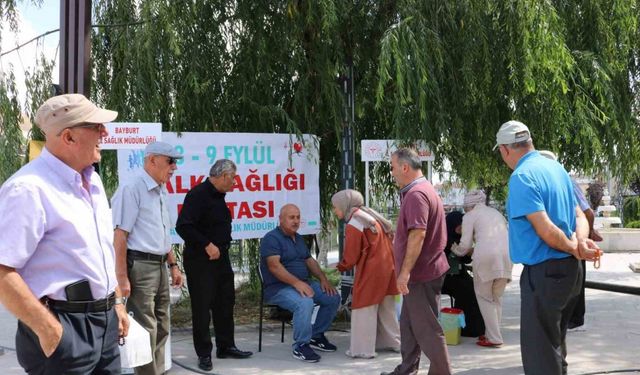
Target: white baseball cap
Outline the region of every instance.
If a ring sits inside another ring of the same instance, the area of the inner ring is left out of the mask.
[[[161,155],[169,157],[176,159],[181,159],[184,157],[178,153],[172,145],[165,142],[157,141],[148,144],[145,149],[145,156],[150,155]]]
[[[81,94],[66,94],[64,95],[54,96],[41,105],[36,114],[35,120],[37,125],[46,135],[59,133],[66,128],[83,123],[95,123],[102,124],[114,121],[118,114],[118,112],[97,107],[94,103]]]
[[[496,136],[496,144],[493,149],[494,151],[500,145],[517,143],[529,140],[531,138],[529,129],[526,125],[519,121],[511,120],[501,125],[501,126]]]

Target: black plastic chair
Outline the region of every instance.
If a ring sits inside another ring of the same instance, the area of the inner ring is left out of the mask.
[[[266,307],[276,311],[276,314],[271,314],[270,318],[281,322],[281,343],[285,342],[284,341],[285,323],[289,323],[292,319],[292,313],[289,311],[278,306],[278,305],[266,303],[264,301],[264,289],[263,278],[260,267],[258,264],[257,271],[259,277],[260,285],[260,289],[259,328],[259,352],[261,352],[262,342],[263,321],[264,317],[264,308]]]

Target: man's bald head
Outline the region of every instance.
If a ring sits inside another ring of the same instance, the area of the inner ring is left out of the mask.
[[[289,211],[291,211],[293,210],[298,212],[299,213],[300,211],[298,207],[294,204],[286,204],[280,208],[280,218],[281,218],[289,213]]]
[[[286,235],[291,236],[295,236],[300,226],[300,211],[298,207],[294,204],[286,204],[281,208],[279,218],[280,224],[280,228]]]

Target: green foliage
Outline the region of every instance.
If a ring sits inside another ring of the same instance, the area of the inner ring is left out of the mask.
[[[341,273],[335,268],[322,268],[322,270],[326,276],[331,285],[337,288],[340,284],[341,280]],[[315,276],[311,278],[315,279]]]
[[[588,173],[602,171],[605,161],[614,175],[626,182],[640,159],[637,92],[640,36],[638,0],[550,1],[464,0],[453,2],[407,0],[346,2],[332,0],[246,1],[208,1],[170,2],[163,0],[98,0],[94,2],[94,23],[120,26],[93,29],[94,99],[119,111],[121,121],[160,121],[168,131],[215,131],[313,133],[321,137],[321,201],[325,218],[329,212],[328,197],[341,186],[336,177],[340,175],[339,141],[345,121],[345,101],[338,78],[344,76],[350,63],[354,63],[355,111],[355,139],[392,138],[427,141],[437,154],[436,167],[442,171],[445,159],[449,160],[454,173],[464,184],[501,192],[510,173],[497,154],[490,151],[498,124],[515,117],[530,125],[537,147],[555,149],[566,167]],[[383,199],[396,192],[384,167],[372,170],[372,191]],[[115,156],[106,154],[102,173],[109,192],[116,183]],[[15,0],[3,0],[0,4],[9,26],[15,18]],[[358,163],[356,188],[363,190],[362,166]]]
[[[628,227],[630,223],[636,221],[640,220],[640,196],[634,196],[632,197],[628,197],[624,199],[623,204],[623,212],[624,226]]]
[[[35,125],[35,116],[37,111],[41,104],[51,96],[52,74],[55,64],[55,59],[47,60],[45,56],[41,55],[36,64],[33,68],[25,72],[26,96],[25,111],[29,116],[31,123]],[[44,135],[37,126],[33,126],[31,139],[44,141]]]
[[[8,178],[20,167],[25,150],[25,144],[21,130],[20,125],[22,118],[17,96],[14,73],[11,70],[6,77],[0,76],[0,151],[0,185]]]
[[[2,150],[10,150],[10,152],[0,152],[0,184],[10,177],[26,161],[27,141],[24,137],[20,128],[20,124],[29,119],[33,125],[35,118],[35,114],[39,106],[50,96],[51,74],[55,61],[46,59],[42,54],[33,68],[25,72],[26,102],[23,107],[19,101],[12,66],[5,76],[0,76],[0,132],[0,145]],[[30,139],[44,140],[44,136],[35,125],[30,131]],[[28,118],[23,119],[23,112]]]
[[[589,174],[607,169],[625,184],[639,170],[640,154],[640,97],[640,0],[469,0],[447,1],[425,0],[364,0],[355,2],[332,0],[202,0],[180,1],[156,0],[93,0],[93,24],[119,25],[92,29],[92,99],[119,112],[119,121],[160,121],[166,131],[311,133],[320,136],[320,188],[323,223],[331,221],[330,196],[341,188],[340,139],[345,126],[352,126],[356,139],[425,140],[436,154],[435,169],[442,171],[448,159],[454,177],[466,185],[485,189],[496,200],[504,199],[509,171],[496,152],[491,152],[499,124],[516,118],[530,126],[537,147],[556,150],[564,167]],[[19,167],[22,144],[17,138],[20,113],[13,75],[3,76],[0,91],[0,145],[5,152],[0,152],[0,182]],[[29,73],[27,113],[30,117],[46,97],[52,68],[51,62],[41,59],[39,67]],[[396,191],[385,163],[377,163],[370,173],[373,202],[395,202]],[[118,184],[115,152],[104,152],[101,172],[108,195]],[[0,38],[5,24],[16,33],[16,0],[0,0]],[[354,68],[355,108],[352,124],[341,83],[351,64]],[[356,189],[364,191],[363,164],[356,163]],[[256,240],[246,245],[250,262],[258,260]]]
[[[237,251],[236,256],[232,258],[233,263],[238,269],[247,271],[248,279],[248,288],[252,290],[254,294],[257,293],[260,287],[259,276],[256,271],[258,268],[260,263],[259,246],[259,239],[253,239],[249,240],[233,241],[238,244],[229,250],[236,252],[236,249],[241,251]]]
[[[120,112],[120,121],[160,121],[168,131],[286,132],[295,134],[310,133],[320,135],[321,203],[325,219],[329,213],[329,196],[340,188],[340,136],[345,125],[345,100],[340,83],[351,63],[354,67],[355,106],[353,127],[356,140],[382,138],[426,141],[436,153],[436,168],[442,170],[447,159],[455,176],[465,184],[502,193],[510,172],[497,153],[490,152],[499,124],[514,117],[530,125],[537,147],[556,150],[566,168],[592,174],[603,170],[606,163],[614,176],[627,183],[640,161],[638,110],[640,26],[639,0],[520,0],[465,0],[444,2],[431,0],[393,0],[348,2],[331,0],[227,1],[95,0],[93,23],[118,26],[93,28],[93,99]],[[372,191],[380,201],[396,193],[385,165],[372,170]],[[114,153],[105,153],[102,172],[108,192],[117,185]],[[15,30],[15,0],[1,0],[2,20]],[[356,188],[364,191],[361,163],[357,163]],[[42,90],[31,98],[34,108],[47,92]],[[47,75],[44,67],[32,77]]]
[[[27,141],[23,136],[20,125],[24,120],[23,113],[30,117],[32,121],[38,106],[49,96],[48,91],[50,86],[53,61],[47,61],[42,55],[32,70],[25,72],[25,83],[27,87],[27,103],[20,103],[13,66],[9,65],[6,71],[0,70],[0,184],[12,175],[26,161]],[[17,0],[0,0],[0,42],[5,32],[19,33],[17,4]],[[39,130],[31,131],[31,139],[44,139]],[[42,0],[30,0],[32,4],[38,6],[42,5]]]
[[[603,170],[606,161],[613,174],[626,181],[638,164],[639,150],[638,102],[634,95],[638,88],[638,2],[629,0],[601,1],[449,1],[399,1],[397,21],[382,38],[378,69],[380,78],[376,97],[379,108],[393,103],[393,126],[396,137],[427,140],[435,148],[438,165],[446,158],[451,161],[453,171],[465,184],[483,187],[503,186],[510,172],[495,153],[490,153],[497,129],[502,122],[515,118],[529,125],[537,147],[557,149],[565,167],[591,173]]]
[[[0,0],[0,43],[2,40],[3,32],[7,31],[15,33],[19,32],[18,22],[17,0]],[[36,6],[41,6],[43,0],[29,0],[30,3]],[[6,30],[6,25],[10,26],[7,28],[10,30]],[[26,2],[26,0],[19,0],[22,2]]]
[[[633,221],[626,223],[624,227],[627,228],[640,228],[640,220],[635,220],[637,221]]]

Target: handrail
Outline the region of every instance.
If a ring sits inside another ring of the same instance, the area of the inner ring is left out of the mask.
[[[595,289],[600,290],[613,292],[627,294],[636,295],[640,295],[640,287],[629,286],[625,285],[613,284],[600,282],[590,281],[586,280],[585,283],[585,288]]]

